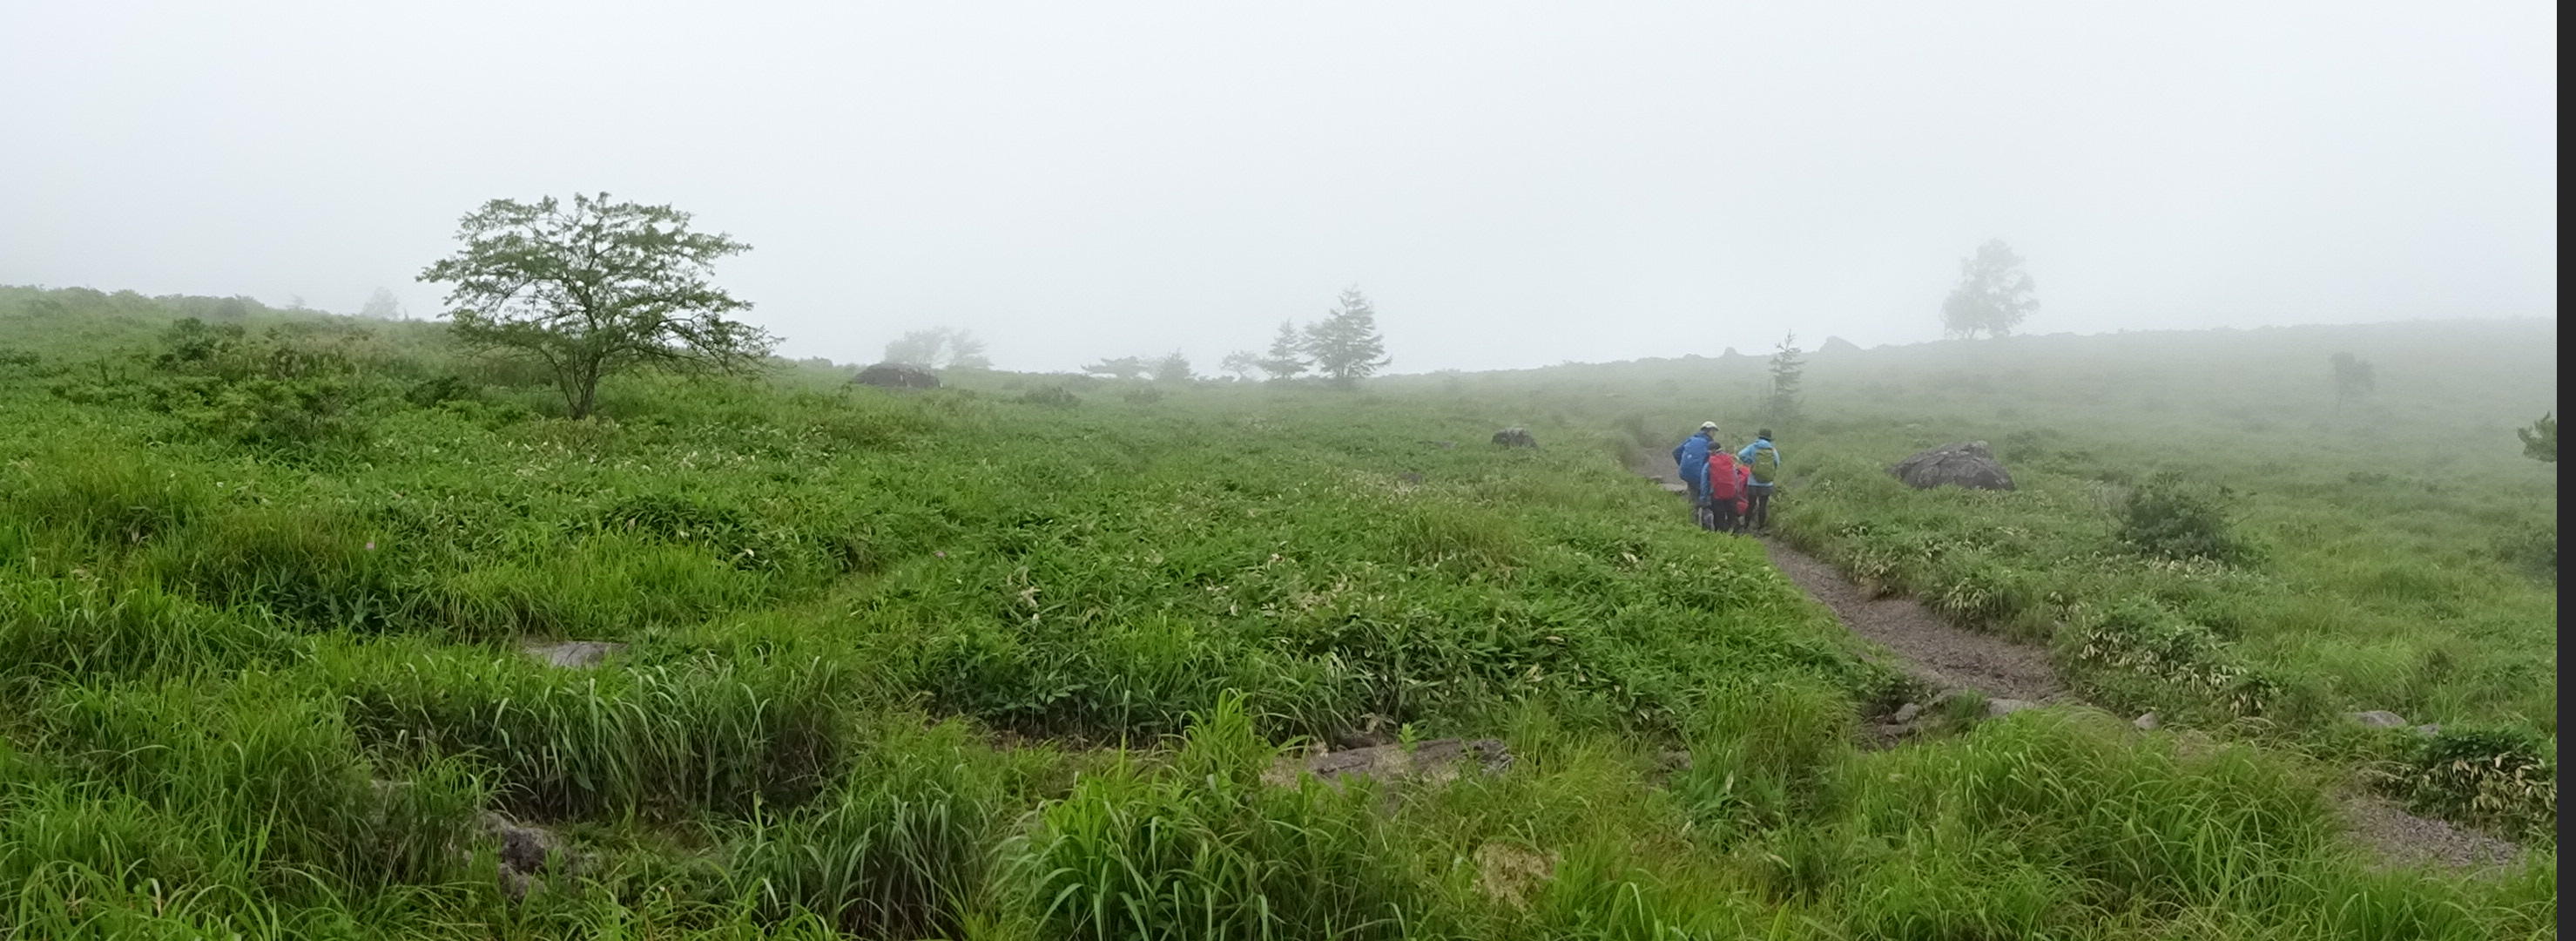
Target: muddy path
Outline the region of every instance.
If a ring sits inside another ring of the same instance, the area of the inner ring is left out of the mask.
[[[2060,678],[2045,648],[1959,627],[1912,599],[1874,596],[1829,564],[1768,536],[1757,537],[1773,565],[1809,596],[1824,604],[1846,628],[1893,654],[1888,663],[1936,688],[1972,690],[1988,697],[2057,704],[2082,702]],[[2349,793],[2336,798],[2353,837],[2391,863],[2490,868],[2510,864],[2521,854],[2515,843],[2436,819],[2415,815],[2377,794]],[[1630,469],[1675,495],[1687,493],[1661,456],[1640,451],[1629,460]]]

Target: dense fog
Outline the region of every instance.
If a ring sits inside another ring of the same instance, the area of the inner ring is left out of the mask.
[[[1056,370],[1111,356],[1182,352],[1208,372],[1227,352],[1261,347],[1283,319],[1314,319],[1354,284],[1375,303],[1395,373],[1767,349],[1793,327],[1809,348],[1831,335],[1864,345],[1934,339],[1963,258],[1998,237],[2024,257],[2039,303],[2023,333],[2466,317],[2555,317],[2555,12],[2548,4],[2194,3],[2113,8],[2032,2],[1818,8],[1748,4],[675,4],[514,2],[423,5],[97,2],[0,8],[0,109],[14,133],[0,152],[0,283],[225,295],[352,312],[383,287],[415,318],[438,314],[440,291],[414,277],[452,248],[458,218],[487,200],[591,192],[675,206],[755,247],[717,271],[791,356],[870,362],[902,331],[943,326],[975,331],[1001,368]]]

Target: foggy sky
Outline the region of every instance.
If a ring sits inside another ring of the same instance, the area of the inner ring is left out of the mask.
[[[2555,316],[2555,9],[2546,3],[1977,4],[1459,3],[146,3],[0,1],[0,282],[256,297],[351,312],[383,285],[420,317],[439,310],[439,290],[412,278],[451,249],[456,219],[487,199],[596,191],[679,207],[755,246],[717,271],[793,355],[867,362],[900,330],[945,324],[977,330],[1003,368],[1067,369],[1101,356],[1182,350],[1207,372],[1227,350],[1263,346],[1281,318],[1315,318],[1351,283],[1374,298],[1398,372],[1767,349],[1790,327],[1809,349],[1831,334],[1866,345],[1931,339],[1960,258],[1993,236],[2025,254],[2043,305],[2023,329],[2044,332],[2479,316]]]

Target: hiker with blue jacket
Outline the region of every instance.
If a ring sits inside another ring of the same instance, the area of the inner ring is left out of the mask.
[[[1743,517],[1747,528],[1768,531],[1767,506],[1777,480],[1781,454],[1772,440],[1772,430],[1765,428],[1758,431],[1754,440],[1737,453],[1737,460],[1751,470],[1747,488],[1747,510]]]
[[[1688,486],[1693,506],[1699,505],[1705,490],[1705,467],[1717,428],[1715,421],[1702,422],[1698,430],[1672,451],[1680,479]]]

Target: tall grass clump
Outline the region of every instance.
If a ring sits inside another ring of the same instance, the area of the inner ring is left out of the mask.
[[[1809,681],[1731,684],[1714,691],[1695,713],[1687,729],[1690,761],[1687,769],[1670,784],[1676,797],[1691,809],[1696,822],[1722,845],[1742,839],[1748,833],[1776,828],[1833,806],[1831,771],[1849,754],[1855,711],[1845,694]]]
[[[1294,786],[1265,785],[1261,775],[1278,751],[1258,737],[1240,699],[1230,697],[1190,729],[1170,767],[1156,772],[1131,765],[1083,780],[1069,797],[1046,808],[1013,864],[1016,906],[1044,938],[1135,939],[1403,938],[1405,915],[1421,908],[1422,896],[1403,868],[1373,807],[1375,792],[1365,785],[1342,788],[1306,778]]]
[[[730,848],[725,878],[736,894],[757,898],[774,919],[811,912],[853,936],[872,938],[953,937],[984,902],[995,852],[1020,808],[1031,762],[988,750],[952,722],[925,731],[892,729],[870,743],[839,783],[799,810],[753,820]]]
[[[328,704],[304,696],[280,674],[254,673],[212,690],[177,682],[70,688],[44,707],[39,744],[90,784],[70,792],[96,815],[133,814],[144,829],[180,835],[143,859],[180,862],[177,871],[118,873],[132,880],[158,879],[169,887],[200,885],[209,877],[249,880],[233,887],[297,896],[307,891],[386,891],[405,884],[437,884],[458,877],[474,810],[486,796],[480,780],[452,761],[378,763],[362,757],[350,729]]]
[[[468,649],[396,657],[355,652],[324,657],[324,668],[362,742],[392,753],[421,749],[490,769],[498,800],[515,813],[543,819],[608,815],[667,817],[692,808],[738,813],[757,805],[794,807],[841,772],[849,753],[849,710],[858,685],[848,668],[824,660],[722,662],[702,658],[590,672],[550,668],[518,656]]]
[[[256,660],[286,656],[300,649],[300,642],[264,612],[212,608],[149,586],[122,588],[105,581],[29,577],[0,585],[0,677],[22,684],[75,683],[87,678],[191,673],[212,668],[237,667]]]

